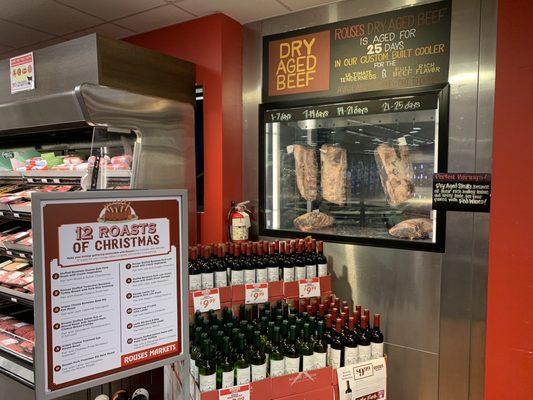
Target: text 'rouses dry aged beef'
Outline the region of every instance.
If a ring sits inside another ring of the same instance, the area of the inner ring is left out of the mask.
[[[334,218],[315,209],[314,211],[304,214],[295,218],[293,222],[295,227],[299,230],[306,232],[315,230],[327,227],[333,225],[334,221]]]
[[[346,203],[346,182],[347,160],[347,154],[345,149],[337,145],[331,145],[325,144],[320,148],[321,164],[321,177],[322,197],[326,200],[335,204],[342,205]]]
[[[379,170],[381,182],[388,201],[391,206],[396,206],[406,201],[412,197],[414,193],[413,174],[413,170],[409,156],[407,146],[402,143],[400,146],[399,156],[394,148],[389,145],[384,143],[379,145],[375,152],[375,157]]]
[[[433,229],[433,224],[431,220],[426,218],[417,218],[403,221],[399,223],[393,227],[389,229],[389,234],[395,237],[405,239],[424,239],[428,238]]]
[[[309,201],[314,201],[317,197],[317,178],[318,168],[315,150],[313,147],[305,145],[296,144],[292,146],[295,159],[295,163],[297,186],[300,193],[303,198]]]

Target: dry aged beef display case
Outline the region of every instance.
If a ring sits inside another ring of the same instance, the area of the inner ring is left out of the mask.
[[[436,251],[443,251],[445,215],[432,209],[432,185],[433,173],[446,171],[448,116],[448,86],[437,86],[418,90],[379,92],[332,99],[302,102],[269,103],[260,106],[260,216],[259,229],[261,235],[279,237],[302,237],[310,234],[325,240],[379,246]]]

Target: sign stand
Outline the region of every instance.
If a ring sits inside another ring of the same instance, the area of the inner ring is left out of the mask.
[[[185,274],[187,262],[187,193],[183,190],[132,190],[121,192],[38,193],[32,196],[32,221],[34,240],[35,282],[35,390],[37,400],[51,399],[181,361],[188,362],[188,343],[187,280]],[[184,395],[189,395],[189,382],[184,380]]]

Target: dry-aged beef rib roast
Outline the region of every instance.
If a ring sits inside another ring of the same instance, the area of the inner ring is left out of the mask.
[[[375,158],[379,169],[381,182],[388,201],[391,206],[396,206],[406,201],[412,197],[414,193],[413,174],[413,170],[406,145],[400,146],[400,157],[394,148],[385,143],[379,145],[375,152]]]
[[[347,154],[345,149],[336,145],[331,145],[325,144],[320,148],[321,166],[321,177],[322,197],[329,202],[340,205],[344,205],[346,202],[346,182],[347,160]]]
[[[301,215],[294,219],[293,223],[298,230],[306,232],[315,230],[327,227],[333,225],[334,221],[334,218],[315,209],[314,211]]]
[[[389,229],[389,234],[395,237],[405,239],[424,239],[428,238],[433,228],[433,224],[431,220],[426,218],[417,218],[403,221],[399,223],[393,227]]]
[[[295,144],[293,147],[293,151],[295,159],[295,163],[297,186],[300,193],[303,198],[309,201],[314,201],[317,197],[317,178],[318,168],[315,150],[313,147],[305,145]]]

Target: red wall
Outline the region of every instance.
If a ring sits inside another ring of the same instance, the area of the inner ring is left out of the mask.
[[[192,62],[196,64],[197,83],[204,87],[204,154],[205,213],[201,215],[199,229],[202,243],[209,243],[225,240],[227,231],[225,220],[231,200],[242,200],[242,26],[234,20],[222,14],[215,14],[209,16],[134,36],[125,40],[132,43]],[[194,238],[189,239],[194,242]]]
[[[498,14],[498,35],[496,69],[495,112],[493,154],[493,193],[490,220],[490,241],[488,291],[485,396],[486,400],[519,399],[533,399],[533,175],[533,68],[532,25],[533,3],[529,0],[500,0]]]

